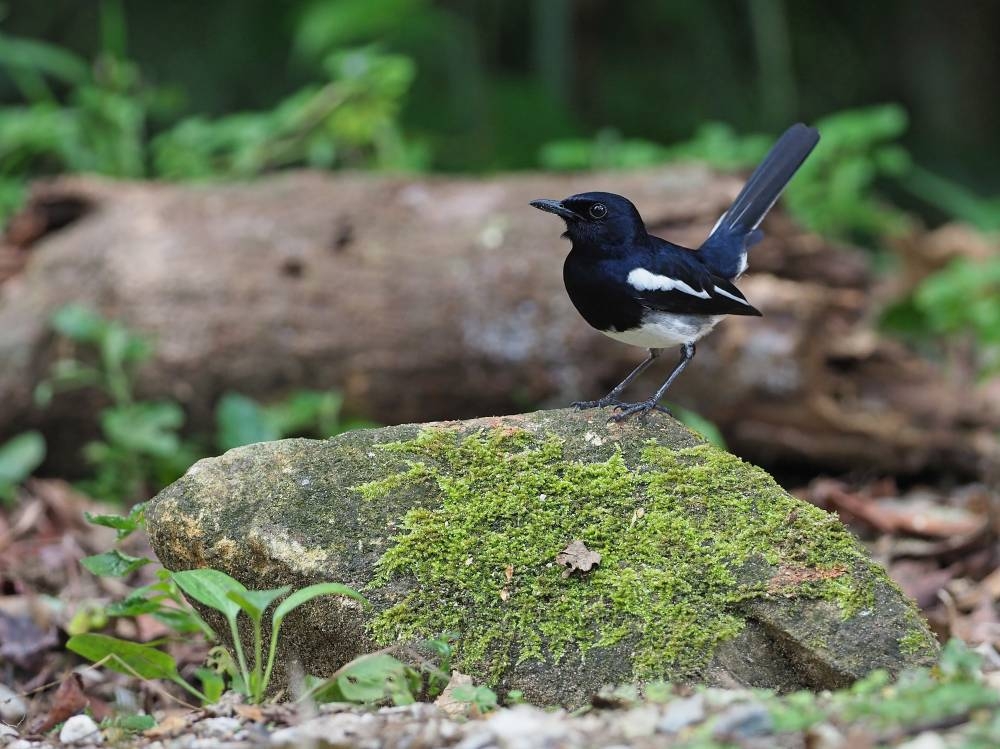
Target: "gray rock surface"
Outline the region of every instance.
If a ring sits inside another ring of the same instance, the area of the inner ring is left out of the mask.
[[[461,631],[455,668],[504,692],[518,688],[535,705],[579,705],[604,684],[661,679],[682,683],[739,684],[783,690],[842,686],[878,667],[894,671],[931,660],[937,646],[913,606],[834,517],[787,495],[766,473],[710,446],[668,416],[620,426],[606,423],[607,413],[560,410],[506,417],[357,431],[326,441],[291,440],[247,446],[199,463],[151,502],[146,518],[152,545],[167,569],[215,567],[258,589],[336,580],[362,590],[373,604],[366,610],[346,599],[322,598],[287,617],[282,633],[280,664],[300,663],[307,673],[328,674],[353,657],[397,640],[431,638],[448,629]],[[588,572],[563,570],[554,560],[575,539],[602,555],[600,564]]]

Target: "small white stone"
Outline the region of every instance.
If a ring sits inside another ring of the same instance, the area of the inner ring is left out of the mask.
[[[12,726],[8,725],[5,723],[0,723],[0,746],[6,746],[9,741],[11,741],[19,736],[18,731]]]
[[[59,734],[60,741],[65,744],[103,744],[103,737],[97,724],[89,716],[81,714],[70,717],[64,724]]]
[[[23,720],[27,713],[27,705],[23,698],[17,693],[1,683],[0,685],[0,720],[9,724],[18,724]]]
[[[947,744],[941,735],[929,731],[925,731],[906,743],[898,745],[898,749],[947,749]]]
[[[201,721],[197,725],[197,730],[200,735],[220,738],[232,738],[242,729],[242,722],[234,717],[211,717]]]
[[[807,730],[806,737],[807,745],[813,749],[848,749],[848,743],[846,737],[835,727],[828,723],[821,723]]]
[[[666,733],[675,733],[691,724],[701,721],[705,715],[705,699],[701,693],[694,696],[682,699],[676,699],[669,703],[657,724],[657,730]]]
[[[629,712],[627,721],[622,726],[624,736],[629,740],[653,735],[658,726],[658,711],[656,707],[652,706],[647,706],[634,709]]]

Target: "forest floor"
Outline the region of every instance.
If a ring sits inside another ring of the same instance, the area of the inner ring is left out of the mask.
[[[86,664],[63,647],[69,634],[96,630],[143,642],[171,637],[172,631],[150,615],[107,619],[105,606],[156,578],[153,564],[122,578],[93,576],[79,565],[81,557],[110,550],[115,532],[86,522],[82,512],[114,512],[87,499],[62,480],[30,480],[13,506],[0,510],[0,719],[0,744],[25,749],[70,740],[77,731],[79,745],[103,743],[143,746],[453,746],[594,746],[621,745],[728,746],[837,747],[890,746],[927,747],[1000,745],[1000,515],[997,494],[977,484],[945,487],[920,486],[901,491],[890,478],[862,483],[823,478],[792,492],[841,516],[908,595],[914,598],[943,643],[954,637],[974,649],[948,652],[936,671],[911,674],[894,685],[875,677],[834,695],[777,697],[756,691],[677,689],[641,700],[628,690],[596,696],[592,707],[572,715],[521,705],[480,715],[474,706],[438,698],[438,706],[367,707],[282,704],[252,706],[227,695],[219,705],[204,709],[188,703],[178,691],[157,681],[143,681]],[[168,647],[185,675],[201,665],[210,646],[198,638],[171,638]],[[139,556],[150,553],[142,534],[127,540],[123,550]],[[154,716],[155,724],[131,721],[120,716],[139,713]]]

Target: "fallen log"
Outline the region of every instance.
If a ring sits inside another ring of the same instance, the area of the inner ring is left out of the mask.
[[[264,400],[295,388],[338,388],[350,412],[387,424],[510,412],[602,394],[642,357],[641,351],[612,342],[588,328],[572,308],[561,283],[561,264],[567,249],[551,219],[526,206],[533,197],[559,197],[587,189],[604,189],[632,196],[656,234],[696,246],[742,183],[693,166],[634,173],[508,176],[488,179],[421,179],[351,174],[288,173],[243,184],[178,185],[67,177],[37,185],[29,205],[7,233],[24,265],[0,283],[0,435],[40,426],[54,443],[54,452],[80,444],[93,429],[99,399],[63,395],[45,412],[32,405],[31,390],[66,347],[47,328],[51,312],[70,301],[86,304],[152,337],[158,354],[141,372],[138,389],[143,397],[175,399],[185,405],[193,429],[208,429],[219,394],[233,389]],[[895,473],[938,471],[977,473],[992,448],[1000,417],[997,406],[874,329],[877,288],[864,254],[805,233],[777,210],[766,225],[768,239],[751,254],[751,269],[740,285],[765,318],[727,320],[700,345],[698,357],[671,394],[672,401],[695,409],[719,425],[734,450],[766,465],[828,469],[863,468]],[[634,387],[643,397],[667,373],[667,362]]]

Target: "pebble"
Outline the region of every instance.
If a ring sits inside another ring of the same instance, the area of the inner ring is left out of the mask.
[[[897,749],[946,749],[947,744],[942,736],[936,733],[927,731],[920,734],[911,740],[899,745]]]
[[[19,735],[17,730],[13,727],[4,723],[0,723],[0,746],[5,746],[17,739]]]
[[[12,690],[4,684],[0,684],[0,720],[9,724],[18,724],[23,720],[27,713],[27,705],[25,701],[19,694]]]
[[[89,716],[81,714],[70,717],[64,724],[59,734],[60,741],[65,744],[101,744],[103,740],[99,727]]]
[[[533,749],[537,747],[571,745],[568,737],[573,728],[565,719],[564,714],[559,712],[550,713],[531,706],[521,705],[493,713],[486,721],[486,728],[494,735],[496,744],[507,749]]]
[[[621,726],[625,738],[632,739],[649,736],[653,735],[657,729],[659,716],[659,709],[655,706],[647,706],[634,709],[630,712],[629,720]]]
[[[242,730],[243,724],[238,718],[222,716],[204,719],[197,724],[197,730],[203,736],[219,738],[227,738],[238,740],[238,735]]]
[[[773,721],[769,712],[763,705],[751,703],[735,705],[725,710],[716,720],[713,727],[713,735],[717,738],[748,738],[765,735],[771,732],[773,728]]]
[[[811,728],[807,731],[806,738],[807,745],[812,749],[847,749],[848,746],[846,737],[835,727],[828,723],[821,723]]]
[[[691,697],[680,699],[676,699],[669,703],[663,715],[657,723],[657,730],[666,733],[675,733],[688,726],[702,720],[705,716],[705,700],[703,694],[697,694]]]

